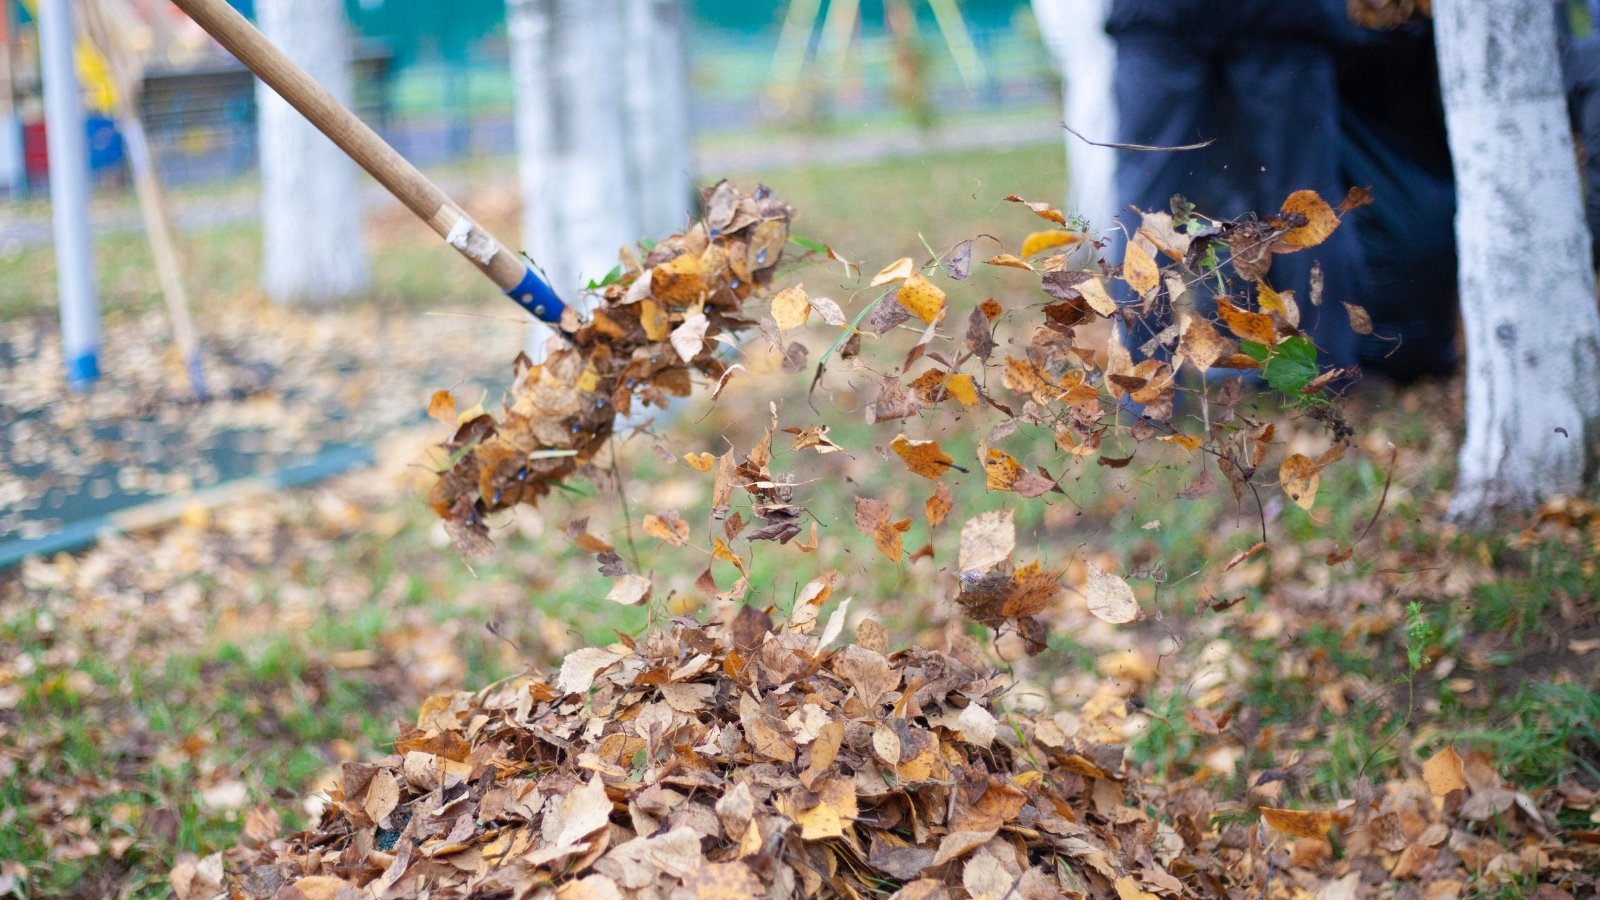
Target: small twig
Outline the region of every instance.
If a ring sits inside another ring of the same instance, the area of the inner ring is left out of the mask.
[[[1088,139],[1064,123],[1062,127],[1076,138],[1092,146],[1124,150],[1161,152],[1172,151],[1188,151],[1206,148],[1214,143],[1216,139],[1209,139],[1203,142],[1185,145],[1173,146],[1159,146],[1113,142],[1099,142]]]

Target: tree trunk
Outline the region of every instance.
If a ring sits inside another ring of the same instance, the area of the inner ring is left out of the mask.
[[[1451,518],[1467,526],[1488,527],[1500,513],[1528,512],[1550,496],[1578,494],[1593,486],[1596,415],[1600,415],[1600,326],[1579,182],[1560,78],[1552,4],[1545,0],[1439,0],[1436,5],[1436,36],[1449,137],[1458,188],[1457,228],[1463,322],[1467,341],[1466,437],[1461,452]]]
[[[693,195],[693,170],[685,23],[688,13],[684,0],[626,0],[627,47],[624,53],[629,162],[638,228],[643,236],[658,238],[684,229],[691,210]]]
[[[1106,0],[1033,0],[1032,6],[1044,40],[1063,83],[1063,115],[1066,124],[1090,140],[1106,142],[1117,140],[1117,118],[1112,83],[1116,57],[1115,44],[1104,31],[1109,4]],[[1091,145],[1063,131],[1067,158],[1068,180],[1067,210],[1086,219],[1093,233],[1111,229],[1118,210],[1115,192],[1116,150]]]
[[[257,90],[264,241],[263,288],[273,301],[324,304],[363,293],[369,285],[369,270],[363,243],[355,164],[274,92],[258,82]],[[260,26],[268,38],[343,103],[350,101],[349,41],[342,0],[257,0],[256,10]]]
[[[621,0],[507,0],[511,63],[515,85],[518,171],[523,203],[522,240],[525,249],[559,295],[572,304],[586,281],[602,279],[616,264],[618,247],[639,237],[628,189],[627,145],[624,140],[622,78],[624,45]],[[551,331],[537,324],[530,336],[530,351],[540,352]]]

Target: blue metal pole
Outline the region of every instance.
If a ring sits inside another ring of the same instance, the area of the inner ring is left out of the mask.
[[[45,96],[49,178],[64,356],[69,385],[74,391],[86,391],[99,377],[98,355],[100,334],[89,225],[89,171],[83,103],[75,69],[73,16],[71,0],[41,0],[37,13]]]

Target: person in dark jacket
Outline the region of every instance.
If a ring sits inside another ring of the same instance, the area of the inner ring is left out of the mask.
[[[1106,27],[1118,44],[1114,82],[1122,143],[1170,148],[1215,139],[1213,146],[1193,151],[1119,150],[1116,181],[1124,225],[1131,231],[1138,223],[1127,207],[1163,210],[1181,193],[1203,214],[1230,219],[1248,212],[1272,215],[1292,191],[1311,188],[1337,206],[1348,188],[1339,177],[1340,116],[1331,46],[1349,32],[1342,0],[1115,0]],[[1319,348],[1324,366],[1350,366],[1356,362],[1356,337],[1340,301],[1359,302],[1360,246],[1349,219],[1320,247],[1277,257],[1267,279],[1276,290],[1294,289],[1302,314],[1302,326]],[[1309,304],[1310,269],[1317,260],[1326,274],[1326,293],[1320,308]],[[1166,324],[1147,321],[1126,339],[1135,349]]]

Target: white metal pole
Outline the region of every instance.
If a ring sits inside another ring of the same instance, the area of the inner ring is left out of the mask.
[[[71,0],[41,0],[37,11],[45,98],[49,178],[64,353],[69,385],[76,391],[87,390],[98,377],[99,321],[92,262],[88,212],[89,198],[89,175],[84,108],[75,69],[73,13]]]

